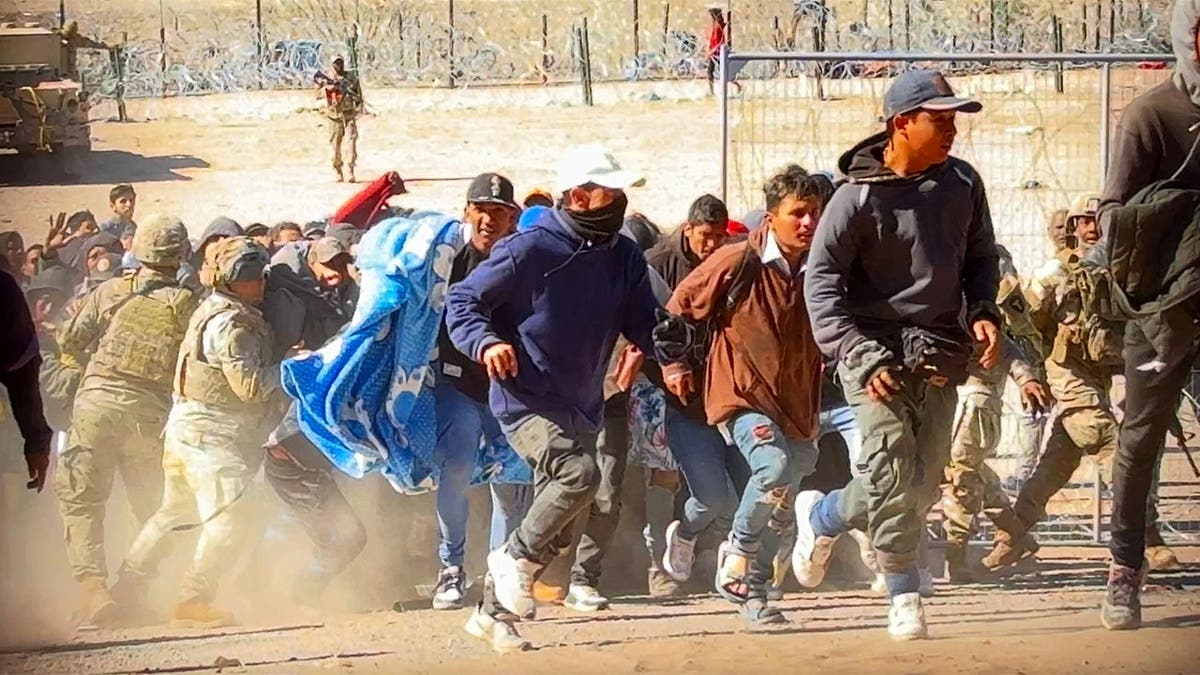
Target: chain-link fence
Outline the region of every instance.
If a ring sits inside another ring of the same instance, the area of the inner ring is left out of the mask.
[[[998,239],[1013,253],[1019,270],[1032,275],[1052,254],[1046,228],[1053,211],[1068,207],[1079,195],[1100,191],[1107,162],[1109,140],[1122,110],[1139,94],[1169,77],[1172,55],[978,55],[971,57],[930,54],[903,57],[864,53],[735,53],[727,54],[721,70],[731,82],[722,100],[723,172],[726,198],[734,214],[761,207],[763,181],[775,170],[792,161],[813,170],[837,171],[839,156],[868,136],[882,130],[882,98],[894,74],[907,68],[928,67],[948,72],[958,93],[982,101],[982,113],[959,115],[955,154],[973,163],[985,180]],[[1042,541],[1074,544],[1103,542],[1111,513],[1111,458],[1085,458],[1068,485],[1053,498],[1038,532]],[[1186,454],[1170,438],[1161,469],[1158,507],[1160,528],[1170,542],[1200,542],[1200,482]],[[1029,429],[1012,386],[1006,396],[1000,445],[992,462],[1000,477],[1011,478],[1031,470],[1040,444],[1025,442],[1021,435]],[[1196,437],[1196,408],[1186,399],[1179,414],[1189,441]],[[990,525],[981,517],[980,540],[992,536]],[[1124,399],[1119,377],[1112,400]],[[1051,424],[1044,424],[1041,445]]]
[[[201,94],[308,86],[315,71],[328,64],[334,54],[349,54],[367,86],[432,85],[472,86],[482,83],[544,83],[577,79],[580,67],[577,27],[587,18],[594,80],[703,77],[711,21],[708,0],[174,0],[77,0],[66,2],[66,19],[78,21],[82,32],[123,48],[122,59],[125,97]],[[970,53],[1025,51],[1147,53],[1165,50],[1169,0],[1092,0],[1068,3],[1039,0],[728,0],[724,5],[732,45],[738,50],[923,51]],[[116,95],[119,71],[105,54],[82,57],[84,79],[101,97]],[[16,17],[52,26],[61,20],[47,1],[45,12]]]

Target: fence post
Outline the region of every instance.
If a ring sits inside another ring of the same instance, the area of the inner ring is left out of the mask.
[[[124,46],[127,42],[128,36],[128,32],[122,32],[122,42],[110,53],[110,57],[114,62],[114,69],[116,74],[117,82],[115,89],[115,96],[117,104],[118,114],[118,120],[121,122],[128,122],[126,107],[124,99]]]
[[[662,40],[663,50],[664,55],[668,53],[668,44],[670,20],[670,11],[671,7],[668,1],[665,5]]]
[[[1061,20],[1056,14],[1052,16],[1052,36],[1055,52],[1058,53],[1063,53],[1063,33]],[[1064,93],[1064,64],[1060,62],[1056,64],[1055,72],[1056,92],[1060,94]]]
[[[1101,77],[1101,111],[1099,149],[1100,147],[1100,183],[1098,187],[1102,188],[1105,183],[1109,166],[1109,159],[1112,115],[1111,86],[1111,63],[1106,62],[1102,64]]]
[[[60,29],[65,27],[66,19],[65,0],[60,0],[59,5],[59,27]]]
[[[259,90],[263,88],[262,71],[264,64],[264,39],[262,17],[262,0],[255,0],[256,46]]]
[[[166,36],[164,16],[163,0],[159,0],[160,30],[159,28],[160,46],[160,78],[162,89],[162,97],[165,98],[166,94],[166,79],[165,75],[167,67]]]
[[[1102,503],[1100,487],[1100,471],[1099,462],[1092,461],[1093,503],[1092,516],[1093,532],[1093,543],[1098,544],[1102,543]]]
[[[905,51],[911,51],[911,37],[912,33],[911,20],[911,0],[904,0],[905,26]]]
[[[449,22],[447,55],[449,71],[448,86],[453,89],[456,85],[455,48],[455,38],[456,40],[454,21],[455,14],[454,9],[454,0],[448,0],[448,24]]]
[[[594,103],[592,84],[592,71],[590,55],[590,36],[588,23],[588,19],[584,15],[582,25],[582,46],[584,85],[585,104],[592,107]]]
[[[719,50],[719,74],[720,82],[719,105],[720,127],[720,164],[721,168],[720,181],[720,193],[722,202],[728,203],[728,170],[729,138],[728,109],[728,86],[727,86],[729,55],[728,42]]]
[[[639,0],[632,0],[633,22],[633,56],[635,60],[635,63],[640,53],[640,43],[639,30],[640,26],[639,13]]]
[[[548,15],[544,12],[541,17],[541,58],[542,72],[541,77],[543,85],[549,82],[550,59],[548,43]]]
[[[893,0],[887,0],[887,13],[889,50],[895,50],[894,31],[894,13]]]

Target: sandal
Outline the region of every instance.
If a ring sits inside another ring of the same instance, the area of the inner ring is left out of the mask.
[[[715,590],[724,598],[732,603],[740,605],[746,603],[750,593],[750,588],[746,578],[749,572],[751,563],[750,559],[739,553],[734,551],[730,542],[726,541],[721,543],[718,550],[717,567],[715,578]]]

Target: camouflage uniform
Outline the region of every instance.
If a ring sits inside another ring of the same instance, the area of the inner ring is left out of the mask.
[[[341,178],[343,163],[347,168],[353,181],[357,155],[357,117],[360,111],[362,99],[360,85],[356,76],[348,72],[344,72],[335,78],[339,92],[328,95],[328,104],[326,109],[332,154],[332,166]],[[348,145],[343,162],[343,145],[344,141]]]
[[[248,237],[238,237],[218,242],[214,260],[215,288],[193,313],[181,346],[174,381],[175,398],[165,427],[162,465],[165,478],[163,502],[133,542],[117,585],[125,590],[127,577],[133,585],[142,586],[140,579],[154,573],[167,548],[170,532],[198,516],[202,527],[175,619],[194,619],[197,614],[211,618],[199,622],[209,624],[228,617],[208,607],[214,598],[218,579],[234,563],[252,523],[251,482],[262,460],[261,444],[282,410],[278,360],[272,357],[273,338],[260,310],[234,297],[226,285],[236,274],[261,277],[269,259],[266,249]],[[118,601],[126,598],[114,588]]]
[[[158,217],[137,231],[132,249],[145,266],[104,283],[88,296],[79,311],[64,327],[59,341],[64,360],[80,364],[91,353],[73,405],[73,419],[66,449],[60,455],[55,479],[73,574],[88,590],[89,615],[95,620],[113,605],[106,586],[107,573],[103,544],[104,515],[115,472],[119,472],[139,528],[159,505],[162,484],[160,439],[170,406],[171,384],[179,346],[196,303],[192,292],[178,287],[174,275],[186,245],[187,231],[179,221]]]
[[[1016,518],[1008,498],[1001,488],[998,475],[984,462],[986,458],[994,455],[1000,436],[1005,378],[1010,376],[1019,388],[1038,380],[1011,337],[1003,336],[1001,360],[992,368],[985,370],[972,360],[967,382],[959,389],[962,405],[951,447],[950,463],[945,472],[948,487],[942,502],[949,548],[947,554],[953,576],[957,565],[962,565],[966,545],[975,531],[975,516],[982,512],[999,527],[1015,528]]]
[[[986,568],[995,569],[1017,561],[1038,548],[1027,532],[1044,517],[1047,503],[1068,481],[1079,466],[1083,456],[1114,452],[1116,448],[1118,425],[1113,413],[1109,391],[1117,367],[1089,359],[1074,335],[1080,327],[1079,295],[1072,293],[1072,282],[1068,269],[1076,253],[1066,249],[1058,255],[1059,264],[1043,268],[1043,275],[1033,281],[1028,290],[1033,323],[1044,335],[1043,344],[1053,345],[1045,363],[1046,376],[1052,395],[1058,404],[1043,454],[1032,475],[1023,487],[1014,508],[1019,522],[1006,526],[998,526],[995,549],[982,561]]]

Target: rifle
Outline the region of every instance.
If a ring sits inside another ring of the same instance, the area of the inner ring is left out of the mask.
[[[1183,428],[1181,421],[1177,414],[1172,416],[1168,426],[1168,431],[1176,441],[1179,448],[1185,455],[1195,476],[1200,479],[1200,470],[1192,455],[1188,446],[1189,439]],[[1194,411],[1196,408],[1195,401],[1185,393],[1184,397],[1192,404]]]

